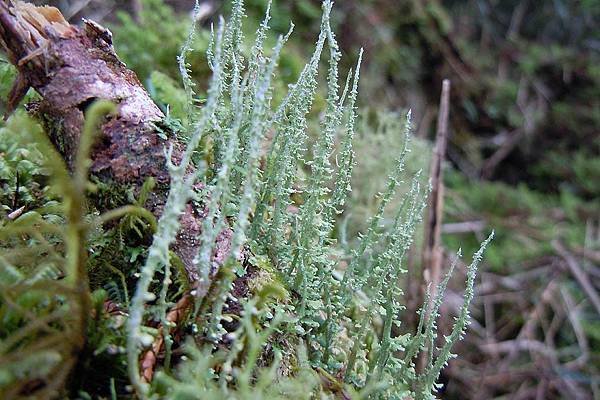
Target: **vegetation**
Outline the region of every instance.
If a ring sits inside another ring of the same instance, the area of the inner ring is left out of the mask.
[[[100,102],[89,109],[76,169],[70,174],[37,123],[20,108],[0,130],[0,398],[38,397],[101,398],[489,398],[536,393],[546,398],[598,396],[600,311],[597,307],[599,186],[597,92],[600,87],[595,36],[600,9],[594,0],[570,4],[559,0],[530,7],[527,2],[405,1],[378,0],[338,2],[304,0],[274,3],[258,0],[224,2],[227,21],[215,13],[194,22],[159,0],[143,0],[141,13],[122,12],[111,23],[117,53],[135,71],[165,115],[165,135],[176,134],[186,145],[183,161],[169,167],[171,179],[168,201],[159,221],[142,208],[154,187],[149,180],[139,194],[128,188],[112,195],[132,205],[100,213],[87,199],[107,192],[102,182],[88,180],[86,170],[96,126],[112,105]],[[421,282],[422,217],[425,212],[432,151],[428,139],[439,92],[437,82],[447,75],[454,79],[443,230],[445,274],[437,289],[429,287],[422,304],[413,304]],[[192,283],[171,248],[186,203],[206,210],[196,262],[201,284]],[[16,74],[7,62],[0,64],[0,94],[6,98]],[[231,250],[215,263],[216,243],[224,232],[231,236]],[[493,227],[496,233],[486,252],[484,273],[476,274]],[[464,265],[460,253],[474,254],[472,262]],[[197,167],[195,176],[187,176],[188,164]],[[189,24],[205,26],[188,33]],[[38,99],[31,92],[24,103]]]

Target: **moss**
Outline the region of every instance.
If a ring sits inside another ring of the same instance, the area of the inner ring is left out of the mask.
[[[289,293],[285,288],[285,286],[279,275],[279,273],[273,266],[268,257],[264,256],[258,256],[254,255],[249,259],[249,263],[256,268],[252,276],[248,281],[247,285],[251,294],[256,296],[269,287],[277,286],[283,290],[282,295],[279,301],[285,303],[289,301],[290,297]]]

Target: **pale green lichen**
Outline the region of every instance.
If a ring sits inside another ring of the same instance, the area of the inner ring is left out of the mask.
[[[206,348],[189,348],[192,359],[179,366],[177,378],[161,371],[158,379],[172,393],[211,398],[258,398],[332,396],[337,390],[376,398],[429,397],[435,391],[437,378],[468,321],[468,308],[463,308],[451,336],[439,352],[435,347],[437,332],[435,323],[446,282],[440,286],[429,320],[422,320],[417,334],[398,333],[403,294],[396,284],[404,272],[405,258],[423,214],[426,194],[417,172],[385,230],[382,223],[388,207],[401,191],[410,139],[410,114],[405,125],[404,143],[385,190],[379,196],[379,206],[343,272],[339,268],[342,250],[333,238],[339,215],[344,212],[355,162],[353,143],[362,50],[355,68],[340,86],[338,68],[341,54],[329,20],[333,2],[324,0],[320,32],[312,57],[279,105],[272,105],[273,81],[282,48],[292,31],[281,37],[268,55],[264,45],[269,28],[270,2],[247,59],[243,58],[243,1],[235,0],[229,22],[221,20],[206,54],[213,75],[205,103],[200,109],[194,107],[196,95],[186,59],[193,33],[189,37],[178,60],[188,101],[187,116],[190,128],[186,151],[180,166],[169,165],[172,181],[169,197],[131,304],[128,346],[130,377],[140,397],[151,396],[151,388],[140,382],[137,361],[143,340],[142,326],[146,303],[155,296],[148,289],[155,274],[162,270],[163,279],[159,296],[159,313],[163,323],[167,306],[166,295],[170,282],[168,249],[179,227],[177,219],[192,196],[192,187],[197,180],[204,180],[203,200],[207,209],[195,263],[201,280],[194,292],[196,299],[194,328],[203,338]],[[281,357],[274,347],[272,365],[264,365],[263,347],[276,342],[269,338],[276,331],[294,337],[306,346],[307,357],[283,378],[276,375],[282,360],[290,370],[290,356]],[[240,317],[223,314],[228,301],[246,301],[231,296],[235,278],[244,274],[243,253],[253,251],[254,271],[246,284],[254,299],[248,300]],[[316,135],[309,135],[309,116],[315,100],[321,59],[325,48],[329,50],[325,108]],[[231,252],[220,266],[212,262],[216,238],[225,229],[231,229]],[[195,152],[205,152],[199,159],[210,162],[191,178],[183,175]],[[424,349],[430,354],[427,368],[421,375],[414,372],[414,357]],[[476,266],[481,257],[480,251],[468,273],[465,307],[471,300]],[[235,318],[240,320],[236,332],[226,332],[221,321]],[[321,385],[310,378],[319,375],[331,384]],[[226,350],[214,351],[223,340],[230,344]],[[255,266],[268,260],[272,270]],[[168,328],[162,332],[170,344]],[[210,147],[199,148],[200,143],[211,143]],[[344,376],[339,383],[333,376]]]

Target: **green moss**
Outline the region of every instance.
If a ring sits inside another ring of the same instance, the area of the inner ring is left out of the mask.
[[[142,82],[146,82],[156,70],[161,72],[176,80],[181,79],[177,65],[177,58],[182,44],[186,38],[190,21],[187,15],[177,14],[160,0],[143,0],[143,10],[138,24],[128,13],[118,12],[119,23],[110,27],[114,34],[116,53],[122,58],[129,68],[135,71]],[[209,74],[204,55],[199,53],[195,52],[190,60],[195,66],[195,79],[203,86]],[[208,42],[208,35],[206,31],[201,32],[194,43],[196,49],[205,48]]]

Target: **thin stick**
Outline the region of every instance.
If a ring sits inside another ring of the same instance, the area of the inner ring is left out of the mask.
[[[141,22],[141,16],[143,9],[143,5],[141,1],[139,0],[131,0],[132,6],[132,14],[136,22],[139,23]]]
[[[442,167],[447,147],[450,92],[450,80],[443,80],[437,125],[436,144],[430,169],[432,191],[429,196],[424,238],[424,245],[422,259],[423,279],[421,293],[424,299],[428,285],[431,289],[431,296],[425,312],[429,313],[437,294],[437,287],[440,283],[443,254],[441,246],[441,236],[444,194],[443,175]],[[427,359],[427,352],[421,352],[417,365],[421,371],[424,367]],[[433,314],[428,318],[436,318]]]
[[[447,147],[450,92],[450,80],[444,80],[443,82],[437,126],[436,144],[431,165],[431,182],[432,190],[428,202],[428,212],[425,229],[425,240],[423,254],[424,286],[427,286],[430,282],[432,290],[431,300],[435,299],[437,286],[440,282],[442,258],[441,240],[441,236],[444,196],[443,172],[442,167]]]
[[[581,268],[576,260],[565,248],[559,241],[555,240],[551,244],[557,252],[564,260],[571,273],[578,282],[599,314],[600,314],[600,297],[583,269]]]
[[[143,382],[148,383],[152,381],[159,355],[163,349],[165,341],[165,338],[160,332],[156,339],[150,348],[142,355],[140,363],[141,378]],[[166,320],[173,326],[169,329],[172,331],[176,329],[178,324],[185,318],[193,303],[193,297],[189,294],[185,294],[175,305],[167,315]],[[162,326],[159,326],[157,331],[162,332]]]

